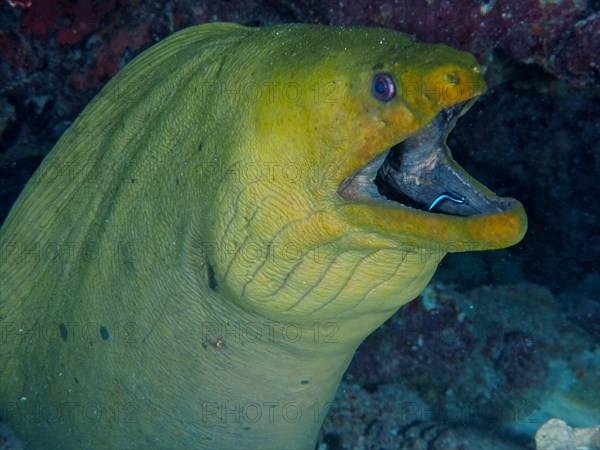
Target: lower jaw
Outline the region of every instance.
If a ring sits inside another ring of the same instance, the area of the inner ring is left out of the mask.
[[[511,208],[503,213],[475,215],[464,217],[454,215],[430,213],[416,209],[396,206],[391,202],[381,202],[376,205],[356,202],[344,202],[338,206],[337,212],[346,223],[364,233],[366,246],[381,245],[373,240],[373,236],[377,235],[385,240],[384,246],[414,246],[418,251],[429,252],[456,252],[498,249],[508,247],[519,242],[524,235],[527,227],[527,220],[524,209],[520,202],[514,200]],[[360,234],[355,234],[355,239],[360,240]]]

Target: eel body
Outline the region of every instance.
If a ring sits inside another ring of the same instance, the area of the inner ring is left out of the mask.
[[[342,375],[359,343],[398,309],[421,292],[445,253],[500,248],[519,242],[527,226],[521,203],[497,196],[469,176],[452,159],[444,141],[455,121],[486,88],[480,67],[471,55],[446,46],[420,43],[405,34],[385,29],[290,24],[256,28],[215,22],[178,32],[150,48],[125,67],[91,102],[54,147],[17,200],[1,229],[0,365],[2,417],[28,448],[312,448]]]

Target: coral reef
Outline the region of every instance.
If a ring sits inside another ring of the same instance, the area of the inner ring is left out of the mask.
[[[293,3],[297,17],[301,18],[308,12],[310,19],[331,24],[385,26],[413,34],[419,39],[432,42],[443,42],[469,51],[485,59],[493,48],[502,51],[519,61],[537,64],[554,75],[576,85],[597,85],[600,78],[600,16],[597,5],[581,0],[542,1],[536,0],[461,0],[457,1],[439,0],[422,1],[416,0],[365,0],[352,2],[300,0]]]
[[[366,387],[402,382],[411,386],[428,402],[434,405],[455,405],[469,423],[506,425],[515,431],[531,435],[544,420],[560,412],[566,420],[579,421],[581,426],[590,425],[595,417],[600,416],[600,393],[594,381],[600,377],[600,347],[589,345],[589,335],[563,318],[561,306],[547,289],[531,284],[521,284],[503,287],[480,287],[463,294],[442,285],[429,286],[420,298],[403,308],[362,344],[346,374],[346,380]]]
[[[342,383],[337,394],[320,434],[318,450],[352,449],[357,450],[381,448],[386,449],[422,449],[441,450],[478,449],[517,450],[526,448],[520,441],[497,435],[486,430],[462,424],[462,419],[452,405],[447,408],[437,408],[425,401],[409,388],[400,384],[384,385],[377,389],[368,391],[359,386]]]

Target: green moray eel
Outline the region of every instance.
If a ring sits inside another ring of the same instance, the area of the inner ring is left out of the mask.
[[[493,249],[516,244],[526,231],[526,216],[519,201],[498,197],[468,175],[451,157],[444,140],[457,119],[486,88],[481,68],[471,55],[443,45],[425,44],[397,31],[358,27],[341,28],[299,24],[249,28],[233,24],[215,23],[185,29],[158,43],[127,65],[91,102],[54,147],[21,194],[1,229],[1,416],[28,447],[66,448],[314,448],[317,434],[344,371],[361,341],[403,305],[418,296],[447,252]]]

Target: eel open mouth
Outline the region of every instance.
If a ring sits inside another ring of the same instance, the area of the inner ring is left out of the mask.
[[[453,160],[445,140],[459,118],[475,103],[473,99],[444,108],[433,120],[403,141],[386,150],[346,178],[337,192],[346,200],[361,201],[394,201],[404,206],[428,212],[460,216],[502,213],[514,207],[515,199],[498,197],[474,179]]]

